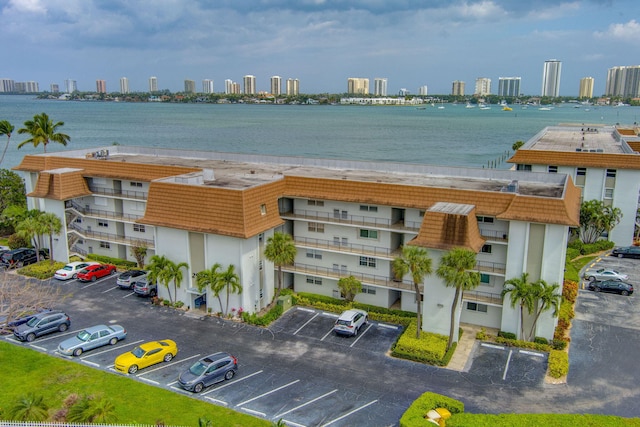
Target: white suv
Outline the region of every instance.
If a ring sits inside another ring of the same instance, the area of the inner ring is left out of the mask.
[[[368,320],[368,314],[366,311],[358,309],[349,309],[351,310],[344,311],[336,321],[333,329],[336,334],[356,336],[363,325],[367,324]]]

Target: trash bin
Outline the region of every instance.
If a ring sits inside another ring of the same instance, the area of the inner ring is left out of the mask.
[[[283,312],[285,312],[292,307],[292,299],[291,295],[283,295],[285,296],[280,296],[277,301],[277,305],[282,307],[283,308]]]

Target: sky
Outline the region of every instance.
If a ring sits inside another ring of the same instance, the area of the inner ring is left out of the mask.
[[[269,91],[270,76],[300,79],[300,93],[346,93],[348,77],[369,78],[372,91],[374,78],[388,78],[388,95],[396,94],[403,88],[417,95],[419,87],[427,85],[429,94],[450,94],[454,79],[466,82],[465,94],[473,94],[476,78],[484,77],[492,80],[492,93],[497,93],[499,77],[521,77],[521,93],[540,96],[544,60],[556,59],[562,62],[560,96],[577,96],[581,77],[595,78],[594,97],[604,94],[608,68],[640,64],[640,0],[627,0],[279,0],[0,0],[0,38],[3,48],[0,76],[17,82],[36,81],[44,91],[54,82],[63,90],[66,78],[76,80],[79,91],[96,91],[96,79],[106,80],[107,92],[119,92],[119,79],[127,76],[131,91],[148,91],[148,77],[157,76],[159,90],[184,91],[184,79],[194,80],[200,92],[203,79],[214,79],[214,91],[223,92],[226,78],[241,83],[244,75],[255,75],[257,91]]]

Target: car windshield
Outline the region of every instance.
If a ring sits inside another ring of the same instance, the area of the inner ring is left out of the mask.
[[[62,270],[68,271],[72,271],[73,269],[73,267],[68,265],[65,265]]]
[[[84,331],[79,332],[76,337],[80,340],[85,342],[88,341],[91,335],[86,330],[82,330]]]
[[[36,317],[34,317],[30,319],[26,324],[31,327],[35,326],[39,321],[40,320]]]
[[[207,368],[208,367],[199,361],[190,367],[189,371],[194,375],[198,376],[202,374]]]
[[[131,352],[136,358],[141,358],[144,356],[145,352],[144,350],[139,347],[135,347]]]

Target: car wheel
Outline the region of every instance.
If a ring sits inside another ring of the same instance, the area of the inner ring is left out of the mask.
[[[133,365],[129,367],[128,372],[130,374],[135,374],[137,372],[138,368],[138,366],[137,365]]]
[[[194,386],[194,391],[195,393],[199,393],[203,390],[204,386],[204,384],[203,383],[199,383]]]
[[[358,335],[359,329],[357,326],[354,330],[353,337],[354,335],[354,337]]]
[[[83,352],[82,348],[76,348],[78,349],[74,350],[73,355],[77,357],[81,355]]]
[[[230,370],[226,372],[224,377],[226,381],[227,380],[231,380],[234,376],[236,371]]]
[[[627,296],[629,295],[628,291],[624,290],[620,293],[622,294],[620,295]]]
[[[110,274],[112,275],[116,273],[116,270],[115,269],[111,271]]]
[[[590,276],[586,279],[592,282],[596,280],[594,276]]]
[[[170,362],[173,358],[173,355],[171,353],[167,353],[164,357],[164,359],[162,359],[166,362]]]
[[[24,262],[23,261],[19,261],[18,263],[17,261],[17,266],[18,268],[22,268],[24,266]]]
[[[151,290],[149,293],[149,294],[151,297],[155,297],[157,295],[157,291],[155,290]]]
[[[368,324],[368,316],[365,316],[364,324]]]
[[[58,330],[61,332],[63,332],[67,330],[68,329],[68,325],[65,323],[63,323],[59,325]]]
[[[26,336],[26,340],[27,342],[31,342],[34,341],[35,337],[35,334],[31,333]]]
[[[624,257],[622,253],[620,253],[616,256],[618,256],[618,258],[623,258]]]
[[[118,341],[119,340],[115,337],[113,338],[109,341],[110,346],[111,345],[115,345]]]
[[[95,275],[91,277],[91,281],[94,282],[97,280],[96,276]]]
[[[595,291],[593,292],[600,292],[601,289],[599,287],[595,286],[594,286],[593,290]]]
[[[72,279],[77,279],[77,273],[72,275]]]

